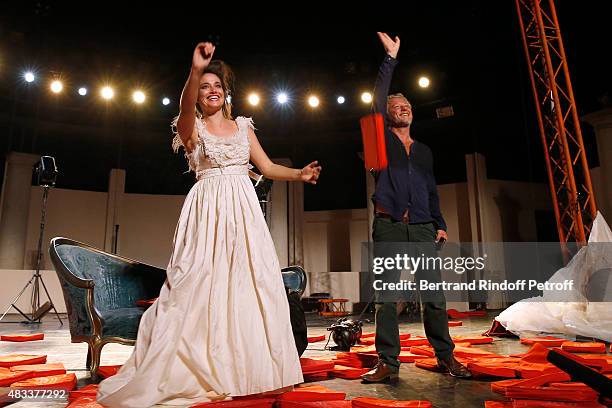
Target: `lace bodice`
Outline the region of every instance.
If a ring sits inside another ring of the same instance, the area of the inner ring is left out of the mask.
[[[185,154],[188,161],[190,171],[198,172],[205,169],[241,165],[248,165],[250,154],[250,149],[248,135],[248,128],[254,129],[252,118],[247,118],[240,116],[235,119],[238,129],[232,136],[218,136],[208,132],[204,121],[196,118],[196,126],[198,134],[198,143],[195,149],[190,153]],[[177,133],[173,142],[173,146],[177,151],[177,147],[182,146],[180,138]]]

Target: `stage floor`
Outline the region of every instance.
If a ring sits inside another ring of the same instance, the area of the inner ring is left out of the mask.
[[[400,371],[400,381],[394,385],[380,384],[363,384],[358,380],[331,379],[319,383],[327,387],[347,393],[347,399],[359,396],[366,396],[399,400],[419,399],[428,400],[436,407],[483,407],[485,400],[500,400],[504,398],[490,391],[490,381],[456,379],[448,375],[436,373],[417,368],[412,364],[402,364]],[[45,340],[23,343],[0,342],[0,354],[24,353],[29,354],[48,354],[48,362],[63,362],[69,372],[74,372],[79,380],[78,387],[82,387],[90,382],[89,374],[85,368],[87,346],[83,343],[70,343],[67,318],[62,327],[54,315],[48,314],[41,325],[31,325],[0,323],[0,334],[19,332],[44,332]],[[488,317],[463,319],[463,326],[449,328],[452,335],[479,335],[490,327],[492,318],[498,313],[490,313]],[[122,364],[131,353],[133,347],[110,344],[104,347],[102,354],[102,365],[111,365]],[[511,354],[525,352],[529,347],[522,345],[515,339],[502,339],[496,338],[494,344],[474,346],[501,354]],[[309,336],[329,333],[326,329],[336,319],[324,319],[308,313]],[[401,332],[408,332],[413,335],[425,335],[420,321],[411,321],[404,317],[400,325]],[[326,342],[310,343],[303,357],[320,356],[333,356],[334,352],[323,350]],[[15,408],[24,407],[65,407],[64,403],[47,403],[18,402],[10,406]],[[8,315],[4,321],[20,322],[19,315]],[[373,324],[364,324],[364,332],[371,332],[375,329]],[[373,320],[372,314],[363,317]]]

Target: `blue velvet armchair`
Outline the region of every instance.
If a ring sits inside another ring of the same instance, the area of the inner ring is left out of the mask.
[[[102,347],[108,343],[117,343],[134,346],[140,320],[145,308],[137,306],[136,301],[157,298],[166,278],[166,271],[162,269],[102,251],[83,243],[65,238],[59,237],[51,240],[49,252],[63,291],[67,311],[72,342],[84,342],[88,344],[87,367],[96,378]]]

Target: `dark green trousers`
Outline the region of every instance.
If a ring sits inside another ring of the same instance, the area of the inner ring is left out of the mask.
[[[434,242],[437,232],[433,223],[419,224],[406,224],[377,216],[374,221],[373,230],[373,240],[377,247],[385,247],[377,243],[385,242],[419,242],[418,256],[422,253],[427,256],[436,256]],[[426,335],[437,356],[441,358],[449,358],[452,354],[454,346],[449,333],[445,299],[444,294],[440,293],[428,293],[427,302],[419,292],[423,322]],[[400,342],[396,302],[381,301],[381,297],[377,297],[375,320],[376,328],[376,349],[381,361],[393,368],[399,369]],[[415,283],[424,278],[430,282],[440,282],[440,271],[427,270],[415,273]]]

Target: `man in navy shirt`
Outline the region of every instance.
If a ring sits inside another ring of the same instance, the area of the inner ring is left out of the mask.
[[[411,138],[410,129],[413,120],[411,104],[402,94],[388,95],[400,42],[397,36],[394,40],[384,33],[377,33],[387,53],[379,70],[374,93],[374,107],[377,112],[385,113],[385,139],[388,161],[388,167],[376,173],[376,189],[372,198],[376,211],[373,228],[373,239],[376,247],[382,242],[403,242],[418,243],[418,254],[436,256],[434,242],[439,242],[447,239],[446,224],[440,210],[438,193],[433,172],[433,160],[431,150],[425,145]],[[449,333],[445,299],[442,291],[425,294],[420,293],[423,312],[423,321],[426,335],[436,354],[439,370],[457,377],[467,378],[471,376],[470,372],[453,357],[454,345]],[[400,343],[396,304],[378,295],[376,307],[376,349],[380,359],[375,368],[362,376],[364,382],[383,382],[398,379]],[[415,273],[415,282],[422,279],[432,282],[440,281],[440,270],[427,270]]]

